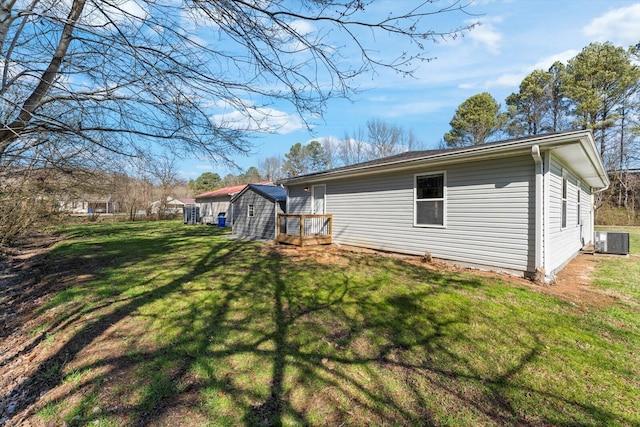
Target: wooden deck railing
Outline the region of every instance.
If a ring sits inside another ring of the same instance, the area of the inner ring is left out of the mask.
[[[277,228],[277,241],[281,243],[286,243],[300,246],[324,244],[332,244],[332,215],[292,214],[279,214]]]

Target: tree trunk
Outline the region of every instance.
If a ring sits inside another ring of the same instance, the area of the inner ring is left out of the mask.
[[[63,60],[66,54],[73,37],[73,32],[77,21],[81,15],[85,5],[85,0],[73,0],[72,6],[57,45],[47,69],[41,75],[37,85],[33,91],[27,98],[21,107],[17,117],[0,131],[0,160],[11,142],[20,136],[21,132],[25,129],[32,117],[35,110],[40,106],[43,99],[49,91],[55,78],[58,74]],[[7,19],[6,15],[7,11],[3,8],[0,13],[0,19],[4,18]]]

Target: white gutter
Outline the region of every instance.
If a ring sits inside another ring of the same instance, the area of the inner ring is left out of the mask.
[[[534,265],[537,273],[539,268],[544,270],[544,257],[543,246],[544,240],[543,195],[543,162],[540,153],[539,145],[532,145],[531,152],[535,165],[535,237],[535,261]]]

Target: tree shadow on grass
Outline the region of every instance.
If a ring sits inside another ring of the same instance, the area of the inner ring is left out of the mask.
[[[209,252],[201,258],[189,273],[164,285],[132,297],[112,299],[103,304],[79,304],[61,314],[47,329],[41,333],[42,337],[55,329],[63,328],[81,317],[95,317],[73,332],[73,336],[55,353],[39,364],[35,372],[14,386],[10,393],[0,400],[0,417],[23,412],[43,394],[61,384],[63,367],[68,363],[112,326],[116,324],[142,307],[173,293],[187,281],[194,279],[209,269],[224,264],[241,242],[226,240],[211,247]],[[98,275],[105,266],[116,269],[121,265],[130,265],[157,254],[161,254],[174,247],[173,241],[181,237],[159,236],[153,238],[145,237],[129,239],[125,241],[118,239],[110,243],[101,243],[94,247],[90,244],[79,243],[80,249],[67,254],[64,248],[60,256],[55,249],[50,255],[50,259],[55,261],[54,271],[58,279],[77,275],[79,272],[90,271]],[[39,338],[22,349],[18,350],[12,355],[3,359],[3,364],[8,363],[35,348],[43,339]],[[92,287],[69,287],[79,301],[96,291]],[[111,297],[118,297],[127,289],[124,285],[110,291]],[[78,253],[83,253],[88,263],[78,262]],[[55,308],[55,297],[46,304],[46,308]],[[103,308],[113,306],[113,310],[102,313]],[[67,302],[65,298],[61,298],[60,304]],[[137,250],[142,246],[145,250]]]
[[[80,372],[97,372],[80,386],[84,395],[67,416],[68,425],[82,425],[102,419],[129,425],[170,424],[178,408],[202,421],[215,425],[358,424],[432,425],[459,413],[472,413],[471,420],[500,424],[534,425],[568,422],[567,418],[525,413],[512,396],[524,394],[557,408],[558,415],[569,409],[587,422],[632,423],[596,407],[521,384],[515,378],[541,355],[543,344],[535,331],[522,330],[513,338],[510,331],[496,331],[496,342],[508,342],[516,352],[508,365],[486,368],[478,359],[496,357],[494,352],[474,340],[469,330],[479,303],[461,295],[482,288],[483,282],[475,277],[429,271],[398,261],[352,254],[343,268],[330,267],[308,260],[294,262],[254,244],[225,239],[212,242],[193,265],[161,286],[152,286],[156,276],[136,283],[136,293],[125,278],[106,295],[104,305],[78,305],[59,317],[57,327],[63,327],[83,316],[89,319],[63,346],[13,389],[8,401],[17,402],[16,411],[25,414],[41,393],[60,387],[65,382],[64,365],[78,360]],[[128,243],[97,243],[82,249],[94,248],[91,259],[105,271],[135,265],[177,249],[175,243],[184,240],[187,251],[190,231],[173,236],[128,236]],[[101,345],[113,325],[120,325],[144,321],[149,330],[123,336],[119,352],[93,360],[81,357],[81,352],[91,346]],[[111,406],[92,411],[100,400],[111,400]],[[72,390],[53,401],[63,403],[76,391]],[[83,287],[84,297],[102,287]],[[170,310],[151,309],[160,302]],[[73,258],[78,250],[60,253]],[[146,249],[136,251],[144,241]]]

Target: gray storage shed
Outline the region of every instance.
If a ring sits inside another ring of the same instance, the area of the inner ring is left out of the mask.
[[[232,210],[233,214],[233,222],[232,231],[234,235],[242,238],[254,240],[265,240],[274,239],[276,235],[277,214],[281,213],[285,213],[286,199],[286,190],[280,186],[253,184],[249,184],[231,199]]]

